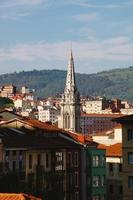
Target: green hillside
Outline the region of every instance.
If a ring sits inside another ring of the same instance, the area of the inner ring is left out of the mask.
[[[93,74],[76,74],[77,86],[80,92],[80,94],[88,96],[92,95],[95,96],[101,95],[100,96],[106,95],[105,96],[113,98],[117,97],[117,98],[133,100],[133,67],[129,67],[129,68],[111,70],[109,71],[104,71],[99,73]],[[55,95],[58,93],[62,93],[64,88],[66,75],[66,71],[58,70],[42,70],[40,71],[34,70],[32,71],[24,72],[0,75],[0,85],[7,84],[11,84],[11,83],[17,86],[18,88],[22,86],[22,85],[26,85],[31,88],[35,89],[36,93],[37,96],[41,97],[45,97]]]

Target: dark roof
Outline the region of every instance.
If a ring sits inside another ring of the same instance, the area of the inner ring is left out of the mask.
[[[120,117],[112,120],[115,121],[122,124],[128,122],[133,122],[133,115],[128,115],[121,117]]]
[[[22,119],[23,117],[13,112],[14,111],[2,110],[4,111],[0,111],[0,118],[5,121],[10,120],[16,118]]]
[[[60,136],[62,135],[57,135],[53,137],[50,137],[38,134],[33,134],[32,131],[28,133],[22,131],[22,130],[11,128],[7,128],[3,127],[5,128],[0,128],[0,138],[2,138],[2,141],[5,148],[21,148],[32,149],[36,149],[61,148],[71,148],[80,147],[80,145],[74,141],[68,138],[64,138]]]

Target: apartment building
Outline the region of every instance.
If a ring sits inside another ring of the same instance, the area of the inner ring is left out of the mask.
[[[92,148],[87,150],[87,155],[88,159],[87,166],[87,185],[88,199],[91,200],[105,200],[106,198],[106,165],[105,154],[105,150],[101,149]],[[90,159],[90,163],[89,161]],[[91,177],[93,178],[90,178]]]
[[[4,85],[1,90],[0,95],[2,97],[9,97],[15,94],[16,92],[16,87],[15,86],[11,84],[6,84],[8,85]]]
[[[98,132],[95,134],[91,134],[91,136],[93,140],[94,141],[98,143],[103,144],[107,146],[112,145],[118,143],[122,143],[122,126],[119,124],[115,126],[114,129],[112,129],[108,131]]]
[[[81,116],[81,132],[84,134],[96,134],[98,132],[108,131],[109,130],[114,129],[114,127],[115,127],[117,123],[111,120],[114,118],[116,118],[121,116],[123,115],[117,114],[90,114],[82,113]]]
[[[123,168],[122,172],[123,182],[123,200],[132,200],[133,198],[133,115],[127,115],[129,116],[124,116],[117,119],[115,119],[115,121],[122,124],[122,145],[123,153],[122,151],[123,161]]]
[[[38,111],[38,119],[43,122],[45,122],[49,121],[53,123],[55,123],[59,120],[58,119],[60,112],[56,107],[46,106],[44,107]]]
[[[107,195],[107,199],[110,200],[122,200],[123,194],[122,177],[122,161],[123,163],[122,155],[122,143],[115,143],[117,144],[107,146],[105,145],[101,145],[100,143],[99,148],[101,149],[105,149],[106,151],[106,181]]]
[[[104,110],[108,108],[109,106],[109,100],[107,100],[103,98],[100,98],[96,100],[85,100],[84,104],[82,104],[82,108],[85,113],[90,113],[88,114],[93,113],[101,114],[103,111]]]
[[[55,195],[62,195],[62,199],[72,199],[72,198],[76,200],[81,199],[80,178],[81,174],[80,173],[81,170],[80,167],[80,144],[78,144],[71,139],[62,138],[59,134],[59,130],[49,125],[41,123],[40,122],[36,123],[36,120],[24,121],[16,119],[6,122],[1,125],[0,134],[2,138],[3,143],[3,156],[4,170],[7,171],[17,172],[18,176],[21,181],[25,181],[29,184],[29,189],[32,193],[34,189],[34,191],[41,196],[45,190],[48,196],[49,194],[56,191]],[[76,163],[73,162],[76,155]],[[9,188],[13,187],[9,184]],[[6,186],[7,188],[10,181]],[[3,184],[0,188],[4,187]],[[56,196],[57,198],[60,196]]]
[[[1,147],[2,157],[2,162],[3,162],[5,171],[17,172],[20,180],[24,182],[25,180],[28,184],[28,189],[35,192],[40,195],[47,194],[46,199],[51,195],[55,198],[67,200],[81,200],[96,199],[101,200],[101,195],[103,199],[105,195],[106,186],[101,186],[103,187],[102,192],[98,192],[99,196],[96,196],[96,193],[92,193],[88,192],[88,188],[95,187],[97,186],[91,185],[93,177],[89,174],[89,170],[91,168],[91,164],[92,157],[88,156],[88,152],[93,150],[94,152],[98,145],[89,138],[85,138],[83,135],[71,132],[68,132],[60,129],[47,123],[44,123],[37,120],[25,119],[26,120],[18,119],[12,119],[1,124],[0,131],[0,135],[2,139]],[[105,167],[101,166],[105,174]],[[10,181],[6,185],[6,189],[10,182]],[[101,172],[97,171],[97,175]],[[97,191],[99,191],[99,187],[97,187]],[[87,181],[89,177],[90,182]],[[87,167],[89,163],[89,169]],[[99,153],[99,149],[97,153]],[[3,187],[3,183],[1,189]]]

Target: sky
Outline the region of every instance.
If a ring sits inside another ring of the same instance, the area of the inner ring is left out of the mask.
[[[133,0],[0,0],[0,74],[23,71],[27,71],[35,69],[39,70],[44,69],[60,69],[67,70],[68,57],[71,46],[72,46],[75,63],[75,68],[76,72],[85,73],[94,73],[105,70],[128,67],[133,65]]]

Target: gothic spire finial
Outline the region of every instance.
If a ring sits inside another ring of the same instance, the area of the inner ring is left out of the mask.
[[[74,62],[72,51],[72,47],[70,50],[70,51],[68,63],[68,67],[67,74],[66,84],[65,91],[75,91],[76,87],[75,77]]]

